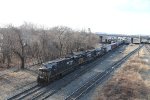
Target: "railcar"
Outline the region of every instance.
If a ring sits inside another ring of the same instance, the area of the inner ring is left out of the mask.
[[[74,64],[75,66],[77,62],[75,62],[77,61],[73,59],[75,58],[62,58],[64,59],[59,59],[45,63],[43,63],[41,68],[39,68],[39,70],[38,83],[44,82],[49,83],[51,81],[61,77],[66,73],[70,72],[70,71],[74,70]]]
[[[80,65],[86,62],[86,53],[84,52],[77,52],[79,53],[74,53],[72,56],[68,57],[55,60],[47,62],[42,64],[41,68],[39,68],[39,72],[38,79],[37,78],[38,83],[46,82],[47,83],[56,79],[58,79],[70,72],[76,69],[76,66]]]
[[[106,52],[112,51],[111,50],[111,45],[108,45],[103,48],[106,48]]]
[[[115,49],[117,47],[117,43],[112,43],[111,46],[111,50]]]
[[[95,59],[96,57],[96,53],[95,49],[91,49],[93,50],[88,50],[86,53],[86,62],[88,62]]]
[[[96,58],[97,58],[104,55],[106,52],[106,48],[104,47],[100,48],[97,48],[95,49],[96,53]]]
[[[77,65],[80,65],[86,62],[86,52],[82,52],[84,51],[80,52],[74,52],[72,56],[73,56],[74,59],[77,63]]]

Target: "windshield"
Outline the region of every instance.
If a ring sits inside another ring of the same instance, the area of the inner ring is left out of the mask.
[[[47,63],[49,64],[45,64],[43,65],[47,68],[51,68],[55,65],[57,64],[55,63]]]
[[[51,68],[46,69],[48,68],[39,68],[38,75],[44,77],[49,77],[51,74]],[[45,67],[46,67],[46,66],[45,65]]]
[[[43,71],[39,71],[39,75],[44,77],[48,75],[48,73]]]

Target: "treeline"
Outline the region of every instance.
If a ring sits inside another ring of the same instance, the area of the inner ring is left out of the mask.
[[[0,59],[1,67],[5,66],[4,65],[8,67],[8,68],[17,62],[19,62],[20,65],[22,69],[24,68],[25,64],[29,63],[33,61],[36,61],[41,63],[47,61],[58,58],[63,57],[68,54],[73,52],[76,51],[86,50],[94,47],[94,45],[98,43],[99,39],[97,35],[84,31],[86,30],[77,31],[65,26],[59,26],[46,29],[46,28],[37,27],[36,25],[30,24],[25,23],[19,27],[15,27],[12,25],[8,25],[8,26],[4,28],[0,28],[0,43],[1,48],[0,53]]]

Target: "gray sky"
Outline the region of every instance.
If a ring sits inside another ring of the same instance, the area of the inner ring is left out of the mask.
[[[94,32],[108,32],[112,33],[131,34],[150,34],[150,0],[0,0],[0,26],[4,26],[7,24],[13,24],[17,26],[21,25],[24,22],[31,22],[35,24],[43,25],[47,27],[51,27],[59,25],[63,25],[68,26],[75,29],[82,29],[82,28],[86,29],[90,27],[93,33]]]

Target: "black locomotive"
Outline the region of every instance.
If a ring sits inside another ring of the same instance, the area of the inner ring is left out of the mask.
[[[77,68],[78,68],[79,65],[84,64],[93,60],[102,56],[111,50],[116,48],[120,45],[124,43],[123,42],[123,41],[116,43],[115,43],[102,47],[98,49],[94,49],[86,51],[78,52],[76,52],[71,55],[64,58],[62,58],[54,60],[44,63],[43,63],[41,68],[39,68],[39,72],[37,80],[38,83],[48,83],[52,81],[53,80],[58,79],[72,71],[73,71]]]

